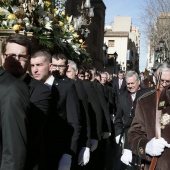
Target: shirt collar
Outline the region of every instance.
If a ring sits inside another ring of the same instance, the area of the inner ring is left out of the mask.
[[[54,76],[52,74],[45,82],[44,84],[49,85],[47,86],[52,86],[54,81]]]

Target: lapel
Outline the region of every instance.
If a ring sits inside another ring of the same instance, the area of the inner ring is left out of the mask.
[[[23,81],[27,84],[27,85],[29,88],[32,80],[32,77],[28,74],[27,74]]]
[[[54,82],[53,80],[53,85],[58,86],[61,80],[60,79],[55,77]]]
[[[126,92],[125,95],[126,93],[125,97],[127,102],[130,107],[132,107],[132,100],[129,92],[127,90]]]

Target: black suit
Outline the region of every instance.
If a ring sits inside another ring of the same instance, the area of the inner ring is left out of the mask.
[[[0,121],[0,169],[3,170],[24,170],[25,163],[26,159],[26,154],[28,141],[27,139],[28,121],[27,116],[29,109],[29,94],[28,89],[25,84],[22,81],[18,80],[9,74],[4,71],[2,67],[0,67]]]
[[[82,81],[84,88],[86,91],[88,98],[88,104],[90,120],[91,134],[91,139],[101,140],[102,139],[103,129],[103,120],[104,114],[103,116],[102,108],[100,102],[98,98],[98,95],[96,91],[93,83],[89,81]]]
[[[29,123],[28,144],[28,157],[27,168],[28,170],[32,170],[33,168],[37,167],[36,170],[38,169],[40,170],[45,169],[45,155],[44,130],[48,115],[51,102],[51,93],[50,89],[41,82],[33,78],[28,74],[27,74],[23,81],[27,84],[29,91],[30,95],[31,107],[31,111],[29,115]]]
[[[125,92],[126,90],[126,84],[125,79],[123,79],[121,87],[119,89],[119,78],[118,77],[114,77],[113,80],[113,90],[115,94],[115,106],[116,104],[115,112],[117,112],[118,102],[119,95]]]
[[[86,147],[90,148],[91,129],[90,126],[90,119],[88,109],[88,97],[86,92],[84,88],[82,80],[78,79],[74,82],[75,84],[76,89],[78,96],[80,105],[81,123],[82,127],[79,141],[79,147],[81,150],[81,147]]]
[[[51,169],[57,169],[58,167],[59,159],[60,161],[62,155],[66,153],[71,155],[74,157],[77,151],[78,142],[80,134],[81,128],[79,101],[74,82],[69,80],[68,78],[62,79],[55,78],[51,88],[53,99],[53,110],[50,116],[48,123],[47,140],[48,148],[47,152],[48,154],[48,168]]]
[[[125,79],[123,79],[120,89],[119,86],[119,79],[120,78],[116,77],[114,78],[113,79],[113,88],[116,95],[117,96],[125,92],[126,90],[126,83]]]
[[[103,169],[104,163],[105,152],[105,148],[106,144],[104,143],[107,141],[103,140],[102,141],[103,133],[104,132],[111,132],[110,122],[109,111],[108,106],[107,108],[107,103],[104,97],[102,86],[99,86],[102,84],[95,83],[88,81],[83,81],[83,84],[88,95],[89,109],[91,128],[92,129],[91,134],[91,138],[99,141],[98,144],[97,148],[95,151],[91,152],[90,159],[89,163],[87,164],[85,168],[88,169],[99,169],[97,170]]]
[[[127,132],[130,126],[134,116],[136,105],[137,99],[142,95],[147,92],[151,90],[151,88],[141,88],[141,89],[137,91],[135,99],[132,103],[132,100],[130,94],[128,91],[125,92],[119,96],[118,108],[115,120],[115,132],[116,136],[120,134],[125,126],[128,127],[125,130],[125,136],[127,137]],[[130,146],[127,139],[125,137],[125,147],[126,149],[130,149]],[[132,106],[133,103],[133,108]]]
[[[124,134],[125,137],[124,148],[125,149],[131,150],[131,148],[129,144],[127,135],[132,121],[134,117],[136,105],[137,99],[145,93],[151,90],[151,88],[142,88],[136,92],[136,96],[134,101],[133,102],[130,93],[127,91],[123,92],[125,93],[120,94],[118,102],[118,107],[116,116],[115,121],[115,136],[117,136],[121,134]],[[130,168],[129,166],[128,168]]]
[[[59,116],[63,118],[65,120],[72,126],[74,130],[73,135],[71,141],[70,152],[71,154],[75,154],[77,150],[78,141],[80,134],[81,126],[80,121],[81,123],[80,116],[80,112],[79,101],[74,82],[70,81],[68,78],[62,79],[55,78],[53,85],[56,85],[57,88],[59,93],[58,109],[57,109]],[[64,129],[63,134],[65,130]]]
[[[109,88],[108,90],[107,86],[104,86],[99,83],[95,83],[93,84],[97,93],[100,104],[101,105],[104,117],[103,118],[103,132],[110,132],[110,133],[112,132],[111,127],[111,121],[110,117],[109,104],[108,105],[109,99]]]

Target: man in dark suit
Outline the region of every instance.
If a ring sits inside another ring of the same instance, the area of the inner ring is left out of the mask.
[[[116,95],[117,96],[124,92],[125,90],[126,92],[126,83],[124,77],[124,72],[123,71],[119,71],[118,76],[119,77],[113,77],[113,88]]]
[[[115,106],[116,104],[115,113],[117,111],[118,103],[118,101],[119,95],[126,91],[126,83],[124,77],[124,72],[123,71],[119,71],[118,76],[117,77],[113,77],[113,91],[115,95]]]
[[[127,88],[127,91],[119,95],[118,106],[115,121],[115,127],[116,143],[118,143],[121,141],[124,146],[123,155],[121,156],[121,160],[125,165],[126,163],[128,169],[134,169],[134,167],[130,167],[132,162],[132,152],[130,146],[128,142],[127,133],[132,121],[135,112],[136,102],[139,97],[146,92],[151,90],[152,89],[148,89],[140,88],[140,82],[138,74],[134,71],[128,71],[125,76]]]
[[[6,71],[10,73],[17,78],[23,80],[26,84],[28,87],[30,95],[31,106],[31,110],[29,115],[28,116],[29,123],[28,136],[28,145],[27,168],[28,170],[37,169],[43,170],[45,166],[44,145],[44,127],[46,122],[50,104],[51,100],[51,93],[49,89],[42,83],[36,80],[26,73],[28,69],[30,59],[31,51],[31,43],[29,39],[24,35],[16,34],[9,36],[6,41],[3,42],[2,47],[2,64]]]
[[[25,84],[4,71],[4,70],[1,66],[0,69],[0,106],[1,104],[0,111],[0,117],[1,121],[0,126],[0,155],[1,153],[0,162],[0,169],[7,170],[24,170],[25,168],[27,149],[28,140],[27,136],[28,124],[28,118],[27,118],[29,110],[29,96],[28,89]]]
[[[90,157],[90,143],[91,135],[90,120],[90,116],[88,110],[88,97],[86,92],[83,86],[82,81],[83,80],[78,79],[77,76],[78,71],[76,63],[74,61],[68,60],[68,68],[66,73],[67,77],[73,80],[75,84],[77,93],[79,98],[80,104],[81,122],[82,127],[79,141],[78,154],[78,165],[77,169],[81,169],[80,165],[81,166],[82,166],[86,165],[89,161]]]
[[[71,168],[72,161],[77,151],[77,146],[81,128],[80,123],[79,102],[74,83],[68,80],[66,76],[67,64],[67,60],[65,57],[60,59],[60,57],[56,59],[57,61],[53,63],[52,67],[51,69],[51,58],[50,54],[44,51],[40,51],[32,55],[31,62],[31,68],[33,76],[37,79],[41,81],[49,86],[52,92],[52,96],[56,98],[52,101],[55,102],[58,118],[55,118],[56,114],[52,114],[54,119],[49,121],[52,123],[47,127],[55,132],[52,135],[49,130],[50,135],[48,135],[48,143],[52,145],[53,147],[48,146],[51,151],[51,156],[49,152],[48,163],[49,161],[49,169],[68,170]],[[51,75],[50,70],[52,69],[55,76],[55,78]],[[57,142],[55,144],[49,139],[53,139]],[[58,123],[58,128],[54,125]],[[59,121],[56,119],[60,119]]]

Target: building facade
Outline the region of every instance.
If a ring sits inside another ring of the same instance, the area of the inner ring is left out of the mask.
[[[157,21],[156,21],[154,26],[150,37],[149,38],[148,48],[147,61],[147,70],[151,70],[154,64],[160,62],[158,63],[162,63],[168,61],[169,63],[170,59],[170,40],[169,42],[170,36],[170,28],[169,30],[170,24],[170,13],[168,12],[161,12],[157,18]]]
[[[87,27],[89,31],[88,37],[86,38],[85,43],[87,52],[92,56],[92,65],[96,67],[98,69],[96,70],[101,70],[103,66],[102,63],[103,65],[102,59],[103,61],[103,50],[102,50],[104,38],[104,32],[105,14],[106,6],[102,0],[91,0],[91,6],[94,7],[94,17],[91,18],[92,23]],[[83,2],[83,5],[85,1],[81,0],[67,0],[66,5],[66,13],[75,17],[76,17],[80,16],[80,11],[79,13],[78,7],[81,7]],[[85,63],[86,66],[88,66],[88,63]],[[89,23],[89,20],[88,21]]]
[[[140,33],[137,27],[131,25],[132,21],[131,17],[125,16],[115,16],[114,18],[114,22],[109,26],[105,26],[104,40],[104,44],[106,44],[108,48],[107,47],[108,66],[105,68],[116,73],[120,70],[126,71],[129,70],[134,70],[138,72],[139,72],[139,65],[140,37]],[[114,68],[112,67],[116,67],[116,69]],[[115,54],[116,52],[117,56]]]

